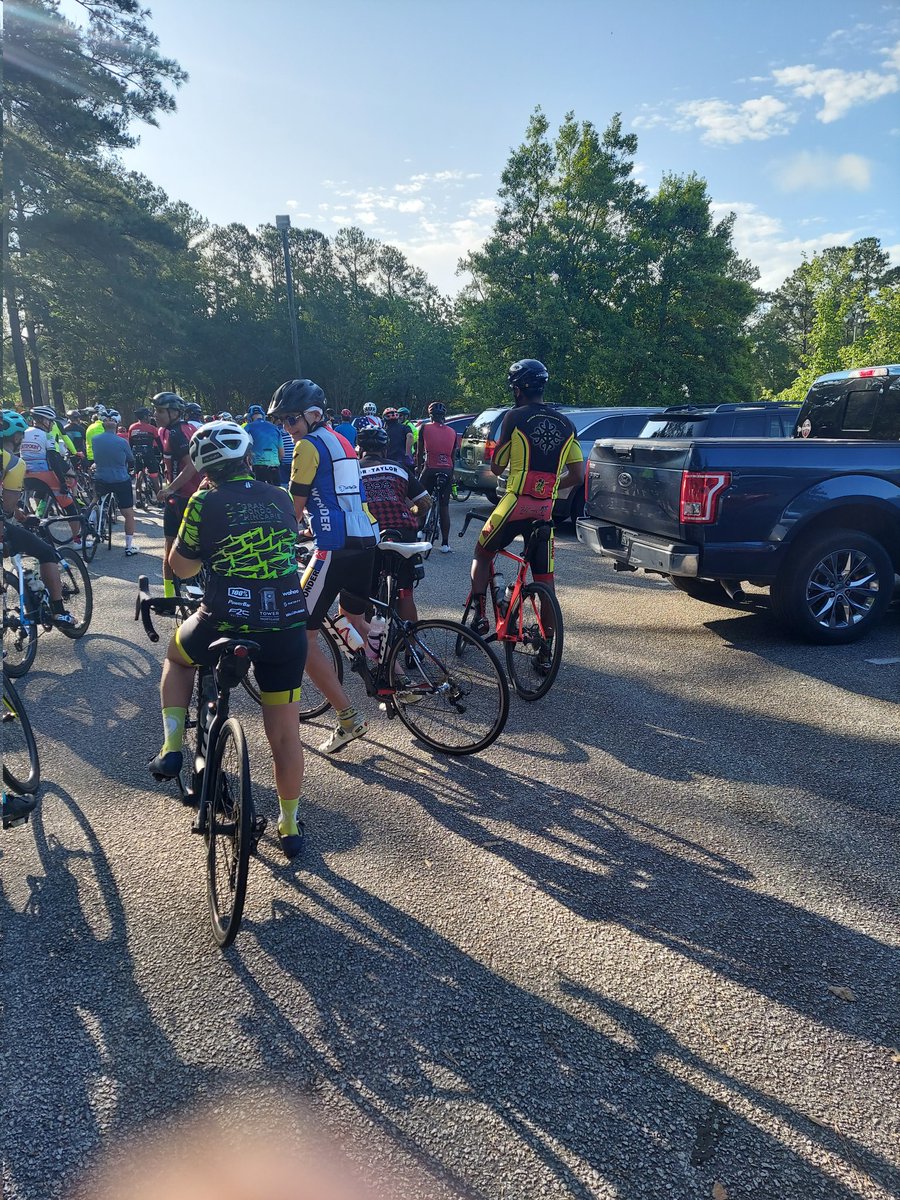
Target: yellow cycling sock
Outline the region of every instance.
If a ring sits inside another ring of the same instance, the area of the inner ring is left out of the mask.
[[[186,716],[186,707],[168,707],[162,709],[164,732],[164,743],[161,753],[177,752],[182,749]]]
[[[165,578],[163,580],[163,593],[165,598],[175,598],[175,587],[173,579]]]
[[[351,728],[358,722],[358,715],[355,708],[352,706],[337,712],[338,719],[341,726],[345,728]]]
[[[279,796],[280,815],[278,822],[278,832],[281,837],[297,836],[299,832],[297,817],[300,797],[290,800],[286,800]]]

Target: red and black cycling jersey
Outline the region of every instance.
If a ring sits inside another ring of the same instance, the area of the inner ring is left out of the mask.
[[[408,530],[415,531],[419,528],[417,519],[409,507],[427,496],[426,491],[412,473],[399,464],[376,456],[364,455],[360,462],[360,474],[364,485],[368,509],[376,519],[382,531],[392,529],[402,532]]]
[[[147,422],[135,422],[128,429],[128,440],[132,450],[145,449],[155,449],[162,456],[163,450],[159,429]]]
[[[493,462],[502,467],[509,465],[509,472],[506,493],[552,505],[560,478],[569,464],[583,461],[583,457],[573,424],[563,413],[542,403],[515,406],[503,419]]]
[[[167,482],[171,483],[190,460],[188,451],[190,439],[194,431],[193,427],[186,422],[182,422],[159,430],[165,461]],[[185,498],[190,497],[200,485],[201,476],[196,474],[186,482],[181,484],[175,494]]]

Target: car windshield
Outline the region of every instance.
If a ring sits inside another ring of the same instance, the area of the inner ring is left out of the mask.
[[[476,418],[467,429],[466,437],[487,440],[493,436],[494,428],[498,426],[506,409],[486,410]]]
[[[654,420],[647,422],[641,432],[640,437],[645,438],[691,438],[697,436],[702,436],[707,418],[703,416],[696,416],[689,419]]]

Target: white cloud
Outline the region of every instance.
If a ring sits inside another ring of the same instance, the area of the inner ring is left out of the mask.
[[[821,98],[822,105],[816,115],[822,123],[831,123],[845,115],[851,108],[900,92],[900,40],[893,45],[880,48],[882,68],[856,71],[839,68],[821,68],[811,64],[794,65],[775,70],[772,77],[778,85],[790,89],[797,96],[807,99]]]
[[[741,256],[749,259],[759,268],[761,275],[758,286],[771,292],[801,263],[803,254],[812,255],[830,246],[850,244],[868,231],[856,229],[830,230],[809,238],[790,236],[779,219],[766,214],[751,202],[714,202],[711,207],[715,218],[720,221],[733,211],[736,216],[733,239],[736,250]]]
[[[402,213],[417,213],[422,211],[425,206],[425,202],[420,199],[413,199],[409,200],[401,201],[397,204],[397,210]]]
[[[472,202],[468,211],[468,216],[472,218],[492,217],[496,214],[497,208],[497,200],[494,198],[479,198]]]
[[[361,210],[355,212],[355,220],[364,226],[371,226],[377,224],[377,220],[376,213],[371,210]]]
[[[634,118],[633,125],[638,128],[649,128],[662,125],[680,132],[699,128],[703,141],[713,144],[737,144],[750,140],[763,140],[786,133],[797,117],[787,104],[770,94],[736,104],[714,98],[682,102],[672,109],[658,110],[648,109]]]
[[[871,186],[872,164],[868,159],[856,154],[846,154],[834,156],[821,152],[802,151],[789,159],[777,164],[774,171],[775,181],[782,191],[820,190],[849,188],[856,191],[865,191]]]

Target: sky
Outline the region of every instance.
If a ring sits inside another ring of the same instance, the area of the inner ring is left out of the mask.
[[[491,230],[501,173],[511,150],[523,140],[530,113],[540,104],[555,130],[568,110],[602,130],[615,112],[638,138],[635,173],[653,192],[664,173],[697,173],[706,178],[717,216],[736,213],[735,247],[761,270],[761,286],[774,289],[808,252],[876,235],[900,264],[900,0],[627,0],[148,0],[162,52],[180,61],[191,77],[178,94],[178,111],[140,129],[140,145],[125,154],[125,162],[216,223],[241,222],[252,228],[288,211],[294,224],[333,233],[348,223],[400,248],[446,293],[455,293],[467,280],[455,272],[459,258],[482,243]],[[63,12],[78,12],[73,0],[62,0]]]

